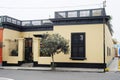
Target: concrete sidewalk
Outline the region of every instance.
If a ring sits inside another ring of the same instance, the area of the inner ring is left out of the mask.
[[[42,71],[48,71],[52,69],[49,67],[19,67],[13,66],[11,67],[0,67],[0,69],[7,69],[20,70],[42,70],[40,71],[44,70]]]
[[[109,68],[109,71],[118,71],[118,57],[115,57],[112,61],[108,68]]]
[[[87,68],[61,68],[57,67],[56,69],[55,67],[55,71],[66,72],[103,72],[105,70],[101,69],[97,69]],[[14,66],[16,67],[0,67],[0,69],[4,69],[13,70],[28,70],[41,71],[52,71],[51,67],[18,67]]]
[[[105,70],[101,69],[97,69],[87,68],[61,68],[57,67],[56,69],[55,67],[55,71],[68,72],[103,72]],[[6,69],[10,70],[8,69],[15,70],[29,70],[42,71],[51,71],[52,70],[51,67],[0,67],[0,69]]]

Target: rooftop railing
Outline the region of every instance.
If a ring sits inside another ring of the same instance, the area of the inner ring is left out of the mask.
[[[81,17],[88,17],[97,16],[101,16],[106,15],[105,12],[106,11],[102,8],[98,8],[100,9],[94,9],[80,10],[67,11],[63,11],[55,12],[55,18],[66,18]],[[0,16],[0,23],[5,22],[10,23],[21,26],[35,26],[48,25],[52,25],[53,24],[49,19],[41,20],[31,20],[21,21],[11,17],[5,16]]]
[[[10,23],[21,26],[34,26],[47,25],[52,25],[52,23],[49,19],[41,20],[31,20],[21,21],[7,16],[0,16],[0,23],[4,22],[7,23],[5,22]]]
[[[5,22],[10,23],[21,26],[22,22],[21,21],[14,18],[13,18],[6,16],[1,16],[0,19],[0,23]]]
[[[80,10],[67,11],[63,11],[55,12],[55,18],[67,18],[80,17],[88,17],[97,16],[101,16],[106,15],[105,12],[106,11],[102,8],[98,8],[100,9],[94,9]]]
[[[50,20],[46,19],[44,20],[34,20],[22,21],[22,26],[33,26],[46,25],[52,25],[52,22]]]

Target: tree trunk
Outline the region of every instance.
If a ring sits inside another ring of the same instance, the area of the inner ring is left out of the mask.
[[[54,58],[54,55],[52,53],[52,67],[51,65],[53,71],[54,70],[55,70]]]

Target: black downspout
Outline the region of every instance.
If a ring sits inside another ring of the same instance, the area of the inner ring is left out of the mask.
[[[104,72],[106,72],[105,67],[106,69],[106,64],[105,60],[106,61],[105,48],[105,22],[106,24],[105,17],[105,6],[103,6],[103,49],[104,47],[103,56],[104,60],[103,59],[104,65]]]
[[[105,60],[106,62],[105,53],[105,23],[103,23],[103,37],[104,35],[103,41],[103,45],[104,49],[103,53],[104,55],[103,54],[104,60],[104,73],[105,71],[106,65]]]

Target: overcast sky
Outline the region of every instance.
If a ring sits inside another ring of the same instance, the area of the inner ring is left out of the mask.
[[[56,11],[73,10],[87,9],[92,8],[102,8],[102,4],[104,0],[0,0],[0,15],[6,15],[22,20],[27,20],[44,19],[53,18],[54,16],[54,12]],[[118,0],[106,0],[106,9],[107,15],[113,16],[112,17],[112,24],[113,26],[114,34],[113,38],[115,38],[120,41],[120,30],[119,26],[120,20],[119,21],[120,15],[120,8],[119,10],[120,5],[120,1]]]

